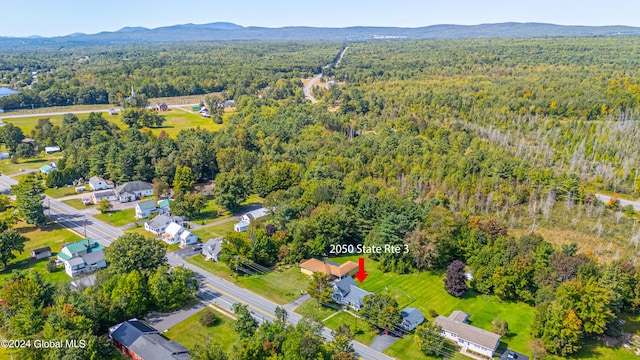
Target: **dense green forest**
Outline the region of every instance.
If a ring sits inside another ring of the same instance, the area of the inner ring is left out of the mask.
[[[94,113],[85,120],[67,114],[62,128],[42,119],[30,135],[40,144],[58,144],[65,150],[57,179],[47,179],[51,187],[69,178],[99,175],[120,182],[140,179],[167,186],[188,171],[196,182],[215,181],[215,201],[232,211],[253,192],[265,197],[265,205],[276,208],[271,226],[228,236],[221,259],[244,259],[268,266],[324,256],[332,244],[409,245],[409,253],[373,255],[382,270],[403,273],[444,270],[455,259],[467,264],[475,275],[470,287],[479,293],[536,306],[536,318],[530,329],[537,345],[552,354],[566,356],[578,350],[585,339],[621,335],[621,316],[636,312],[640,303],[640,271],[636,262],[638,238],[633,209],[623,209],[614,202],[605,205],[594,197],[596,191],[619,192],[631,197],[639,194],[637,145],[640,134],[637,117],[640,98],[640,37],[617,38],[417,41],[352,43],[339,66],[321,69],[336,56],[343,44],[303,43],[190,44],[76,51],[62,55],[17,53],[0,56],[4,81],[26,86],[34,68],[43,72],[31,89],[0,100],[6,108],[28,105],[27,97],[41,105],[51,105],[45,94],[66,89],[72,92],[88,86],[100,87],[110,102],[117,102],[133,82],[147,96],[185,95],[221,91],[236,99],[236,111],[227,116],[221,132],[194,129],[180,132],[175,139],[135,128],[121,129]],[[303,97],[300,79],[319,72],[338,81],[328,88],[314,91],[321,104],[312,107]],[[599,248],[585,241],[547,241],[536,233],[537,226],[552,230],[572,231],[611,246]],[[0,141],[16,152],[24,133],[9,124],[0,129]],[[72,96],[64,101],[80,102]]]

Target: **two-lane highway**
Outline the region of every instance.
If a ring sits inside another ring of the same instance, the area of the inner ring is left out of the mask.
[[[233,303],[241,303],[247,305],[250,311],[252,311],[255,317],[264,321],[269,321],[275,319],[275,310],[279,305],[269,300],[259,296],[248,290],[240,287],[224,279],[214,275],[199,267],[189,263],[185,262],[179,257],[173,253],[169,253],[167,257],[170,265],[175,266],[183,266],[193,271],[200,282],[206,289],[200,290],[206,293],[205,297],[212,300],[218,306],[230,311]],[[391,360],[392,358],[367,346],[356,341],[352,342],[355,351],[362,359],[383,360]],[[299,314],[293,312],[289,312],[287,321],[295,326],[302,318]],[[325,327],[322,332],[323,337],[328,341],[333,340],[332,331]]]
[[[184,266],[194,272],[201,285],[200,293],[206,300],[210,300],[214,304],[231,312],[233,304],[240,303],[247,305],[259,321],[272,321],[275,317],[275,310],[278,305],[246,289],[240,287],[224,279],[214,275],[201,268],[186,262],[174,253],[168,253],[167,258],[170,265],[175,266]],[[115,239],[124,234],[122,230],[100,221],[91,216],[82,214],[75,208],[46,196],[44,200],[45,214],[62,226],[83,236],[90,237],[105,246],[109,246]],[[356,352],[362,359],[381,360],[391,360],[392,358],[361,343],[353,341],[353,346]],[[9,189],[11,185],[17,184],[16,180],[6,176],[0,176],[0,189],[4,190]],[[288,312],[288,322],[294,325],[298,323],[302,317],[294,312]],[[323,337],[329,342],[333,339],[331,330],[325,327],[322,332]]]

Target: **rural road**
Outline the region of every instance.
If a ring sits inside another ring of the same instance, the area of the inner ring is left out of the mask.
[[[313,86],[319,81],[323,74],[318,74],[311,79],[307,84],[303,86],[303,90],[305,98],[309,100],[312,104],[316,104],[317,100],[313,97],[312,92]],[[342,59],[345,53],[349,46],[343,48],[338,59],[335,64],[336,68],[338,66]],[[331,63],[324,66],[323,68],[328,68],[334,63]]]
[[[629,205],[632,205],[635,211],[640,211],[640,201],[632,201],[619,198],[618,199],[619,204],[621,207],[625,207]],[[597,199],[601,201],[606,204],[610,201],[611,197],[606,195],[596,193],[595,195]]]
[[[230,311],[234,303],[241,303],[247,305],[249,310],[253,312],[254,316],[259,322],[275,320],[275,309],[279,305],[257,295],[226,280],[216,276],[197,266],[183,261],[184,260],[172,252],[166,255],[171,266],[183,266],[194,271],[198,280],[202,283],[205,288],[201,289],[201,294],[207,299],[212,299],[216,305]],[[390,360],[392,358],[367,346],[356,341],[352,341],[353,346],[357,354],[364,359],[381,360]],[[288,311],[288,322],[295,326],[303,317],[292,311]],[[331,330],[325,327],[322,331],[322,335],[327,341],[331,341],[333,338]]]
[[[16,114],[14,115],[8,114],[9,115],[0,116],[0,120],[10,119],[15,118],[22,118],[40,116],[44,117],[62,115],[70,113],[73,114],[85,114],[94,112],[97,113],[109,113],[109,108],[104,109],[85,110],[77,111],[51,112],[47,113]],[[198,104],[183,104],[179,105],[169,105],[168,108],[186,107],[200,105]],[[118,106],[118,114],[121,110]],[[148,109],[151,107],[147,107]]]
[[[173,266],[183,266],[194,271],[196,277],[201,283],[199,294],[205,301],[200,305],[171,314],[163,319],[154,319],[164,330],[185,319],[200,308],[212,302],[217,306],[231,312],[232,304],[239,303],[247,305],[259,322],[273,320],[275,316],[275,310],[278,305],[250,291],[212,274],[201,268],[183,261],[182,252],[166,254],[169,264]],[[94,239],[104,246],[108,246],[116,239],[125,233],[121,230],[87,215],[82,214],[76,209],[50,197],[45,197],[43,204],[49,208],[44,211],[48,215],[58,223],[66,228],[84,236],[86,220],[86,236]],[[364,359],[379,360],[391,360],[392,358],[367,346],[356,341],[351,341],[357,354]],[[12,178],[0,174],[0,189],[5,190],[18,182]],[[288,311],[288,322],[295,325],[303,318],[292,311]],[[323,337],[328,341],[333,340],[332,331],[325,327],[322,331]]]

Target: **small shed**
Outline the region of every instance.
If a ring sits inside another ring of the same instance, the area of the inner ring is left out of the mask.
[[[52,249],[48,246],[40,248],[36,249],[35,248],[32,252],[31,256],[32,258],[37,260],[50,257],[52,255],[51,250]]]
[[[45,152],[46,154],[50,154],[58,152],[62,151],[61,150],[59,146],[45,146]]]
[[[245,221],[240,221],[242,222],[239,222],[234,225],[234,231],[237,232],[243,232],[247,231],[249,226],[249,222]]]

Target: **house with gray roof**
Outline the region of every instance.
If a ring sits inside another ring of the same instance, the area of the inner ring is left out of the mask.
[[[210,239],[204,244],[202,249],[202,253],[205,257],[205,260],[212,260],[216,262],[218,261],[218,256],[221,252],[222,244],[223,237],[219,237],[214,239],[214,238]]]
[[[120,202],[127,202],[147,196],[153,196],[153,185],[149,183],[142,181],[131,181],[116,187],[116,193],[118,194],[118,198]]]
[[[434,323],[438,325],[442,328],[442,336],[454,342],[465,351],[470,351],[492,358],[500,343],[500,335],[488,331],[471,325],[467,323],[470,315],[457,310],[451,313],[449,317],[439,316],[434,319]]]
[[[400,325],[404,330],[408,331],[412,331],[424,321],[424,316],[418,309],[414,308],[406,308],[400,312],[403,319]]]
[[[147,218],[153,213],[157,212],[156,202],[152,199],[149,200],[143,201],[138,202],[135,207],[135,215],[136,219],[140,219]]]
[[[112,189],[116,186],[113,182],[97,176],[92,176],[89,180],[89,185],[91,189],[91,190],[95,191],[108,189]]]
[[[97,191],[93,192],[91,197],[94,204],[98,204],[101,200],[113,201],[118,199],[116,192],[113,190],[103,190],[101,191]]]
[[[371,293],[360,288],[356,285],[352,277],[348,276],[343,278],[339,281],[334,284],[334,292],[332,295],[332,300],[339,304],[352,307],[353,309],[358,310],[362,307],[363,303],[363,298]]]
[[[144,322],[134,318],[109,328],[109,340],[121,353],[133,359],[148,360],[188,360],[192,358],[189,354],[189,350],[179,343],[174,341],[169,340],[160,335],[159,331]]]
[[[176,223],[180,225],[183,223],[181,218],[176,216],[172,217],[166,214],[162,214],[153,218],[152,220],[145,222],[144,226],[146,231],[150,232],[153,234],[158,236],[163,234],[168,226],[172,223]]]
[[[70,277],[74,278],[83,274],[90,273],[107,266],[104,253],[104,247],[90,238],[87,238],[80,241],[64,245],[61,250],[57,255],[58,260],[64,264],[65,271]]]

